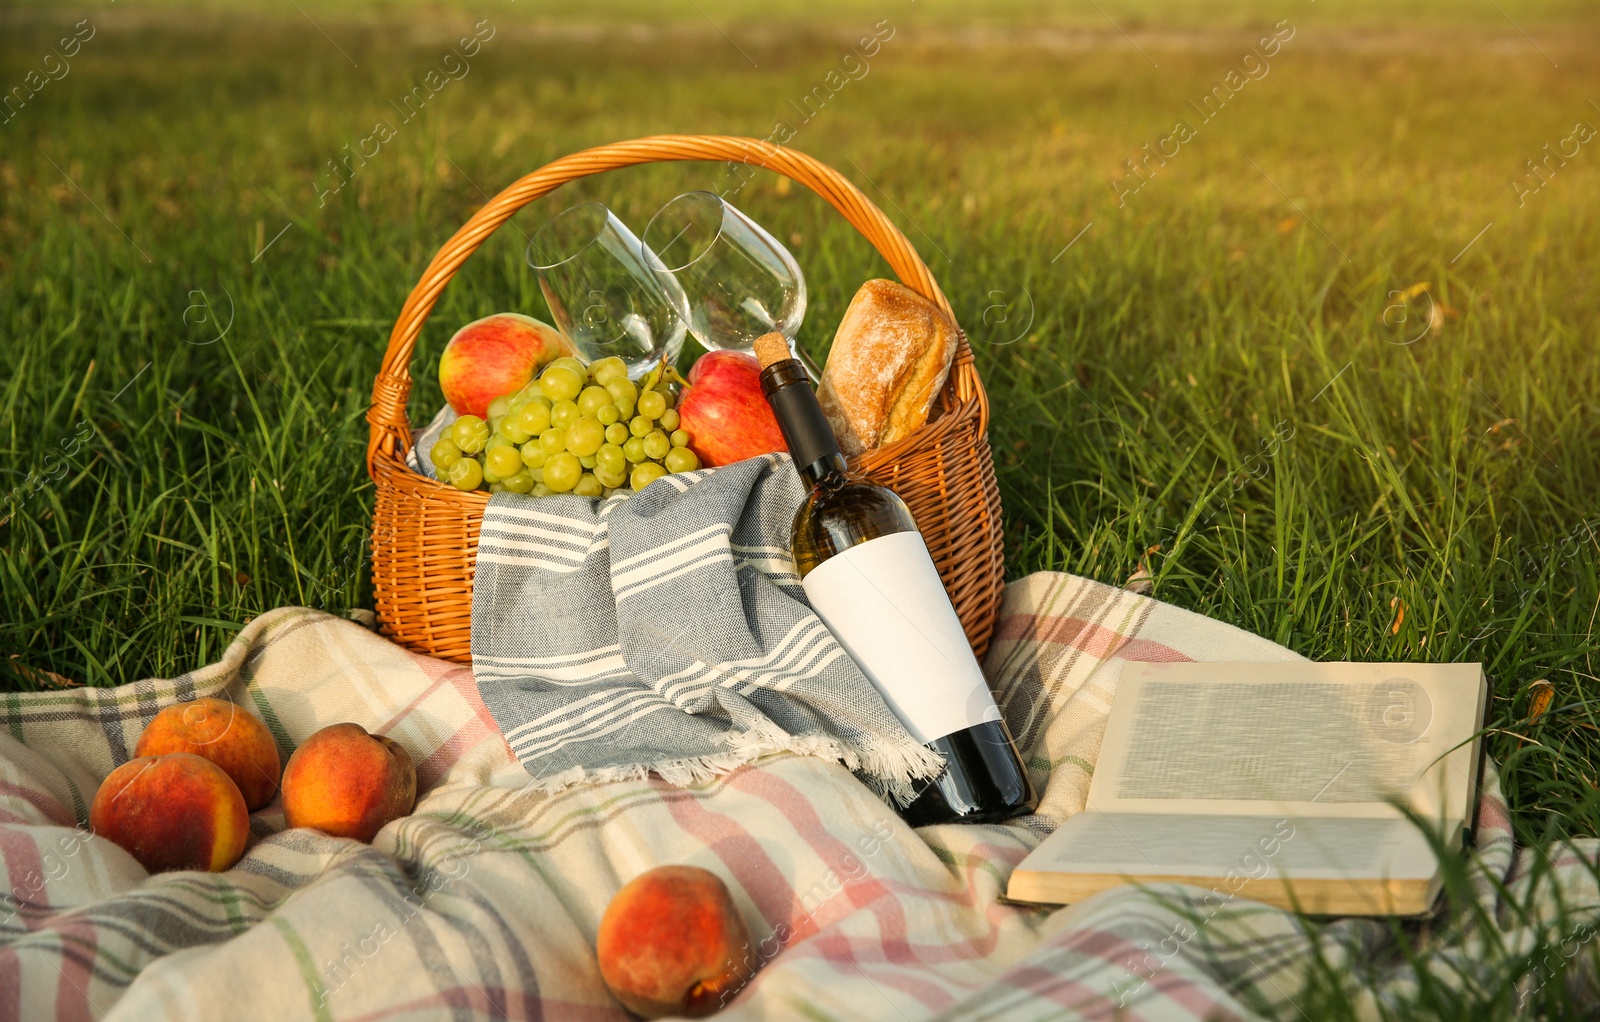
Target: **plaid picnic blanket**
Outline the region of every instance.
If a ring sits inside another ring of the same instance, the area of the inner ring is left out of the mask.
[[[626,1019],[601,982],[591,949],[601,912],[620,884],[657,863],[695,863],[724,877],[754,936],[750,964],[764,963],[721,1016],[730,1019],[992,1018],[1171,1019],[1323,1017],[1300,1001],[1313,951],[1343,963],[1368,1019],[1424,980],[1465,989],[1491,943],[1534,951],[1551,938],[1538,916],[1510,912],[1511,903],[1597,911],[1593,841],[1545,857],[1512,848],[1505,810],[1492,779],[1483,796],[1473,887],[1492,925],[1463,931],[1448,915],[1432,924],[1434,953],[1413,965],[1381,922],[1347,920],[1313,932],[1288,915],[1240,900],[1190,932],[1178,929],[1202,892],[1181,888],[1112,891],[1060,911],[1008,904],[999,899],[1009,871],[1059,820],[1083,807],[1109,703],[1123,660],[1290,658],[1268,641],[1143,597],[1071,576],[1040,573],[1010,585],[987,671],[1043,794],[1039,814],[1008,825],[910,828],[840,764],[787,752],[681,788],[652,777],[534,791],[479,698],[469,669],[409,654],[352,622],[302,608],[281,609],[250,622],[219,662],[174,679],[0,698],[0,846],[7,886],[0,908],[0,1019],[284,1019],[475,1018]],[[349,719],[400,741],[417,757],[422,794],[414,814],[383,829],[370,847],[284,826],[276,805],[255,813],[246,857],[228,873],[147,875],[131,858],[83,825],[96,784],[128,755],[143,725],[166,703],[222,693],[264,717],[285,752],[321,725]],[[1562,982],[1593,984],[1580,964],[1589,937],[1574,945]]]

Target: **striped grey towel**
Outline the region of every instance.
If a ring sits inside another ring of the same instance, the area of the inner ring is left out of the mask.
[[[571,496],[531,497],[502,492],[490,498],[477,552],[472,619],[473,669],[482,698],[537,789],[553,791],[578,782],[641,778],[652,770],[672,784],[690,784],[782,750],[839,761],[900,802],[909,801],[916,780],[936,775],[941,758],[915,741],[806,603],[789,552],[790,521],[803,493],[786,455],[771,455],[720,468],[664,477],[637,494],[620,493],[603,500]]]

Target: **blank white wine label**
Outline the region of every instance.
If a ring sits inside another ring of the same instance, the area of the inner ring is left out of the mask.
[[[815,612],[874,685],[911,735],[923,744],[984,722],[1001,720],[1000,714],[921,536],[913,531],[874,538],[829,558],[805,576],[802,586]]]

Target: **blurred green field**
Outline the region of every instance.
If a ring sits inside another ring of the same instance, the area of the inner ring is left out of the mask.
[[[1120,585],[1144,567],[1158,596],[1326,659],[1483,660],[1496,683],[1490,750],[1502,765],[1521,837],[1600,833],[1594,624],[1600,609],[1600,432],[1596,432],[1600,142],[1577,140],[1600,126],[1600,19],[1591,3],[1108,3],[1080,7],[1011,0],[974,14],[951,0],[876,5],[782,2],[764,19],[727,0],[665,5],[508,4],[116,4],[71,10],[33,0],[0,13],[0,230],[0,664],[13,691],[66,681],[107,686],[212,661],[247,618],[288,602],[345,611],[372,605],[365,563],[371,503],[364,414],[391,320],[432,252],[489,195],[553,157],[601,142],[668,131],[770,135],[780,126],[875,198],[923,252],[970,334],[990,396],[1012,576],[1056,568]],[[545,314],[522,254],[525,232],[566,203],[600,197],[637,228],[678,191],[728,183],[727,167],[697,164],[632,169],[561,190],[494,236],[443,296],[414,365],[413,420],[432,414],[439,346],[462,321],[505,308]],[[885,267],[821,201],[760,174],[734,200],[794,247],[812,286],[804,342],[820,356],[856,285]],[[419,110],[396,105],[475,28],[492,36]],[[330,165],[382,122],[396,135],[331,194]],[[1551,710],[1529,722],[1529,684],[1554,684]],[[873,30],[890,33],[874,54],[846,59]],[[1263,60],[1259,39],[1289,33]]]

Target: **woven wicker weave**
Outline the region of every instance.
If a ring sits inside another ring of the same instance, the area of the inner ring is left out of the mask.
[[[479,529],[489,494],[456,490],[409,470],[404,460],[413,440],[406,409],[411,383],[408,363],[424,323],[445,286],[479,245],[518,210],[568,181],[625,166],[662,161],[703,160],[747,163],[783,174],[824,197],[882,254],[902,283],[950,311],[949,303],[903,234],[861,192],[832,169],[799,152],[747,137],[657,136],[592,148],[557,160],[513,183],[477,212],[435,255],[406,301],[393,328],[367,416],[371,427],[367,463],[376,488],[371,570],[382,632],[414,651],[459,662],[470,661],[471,592]],[[854,459],[853,466],[900,493],[912,510],[973,647],[981,655],[986,648],[1000,602],[1003,570],[999,496],[987,437],[988,404],[964,334],[932,422],[902,440]]]

